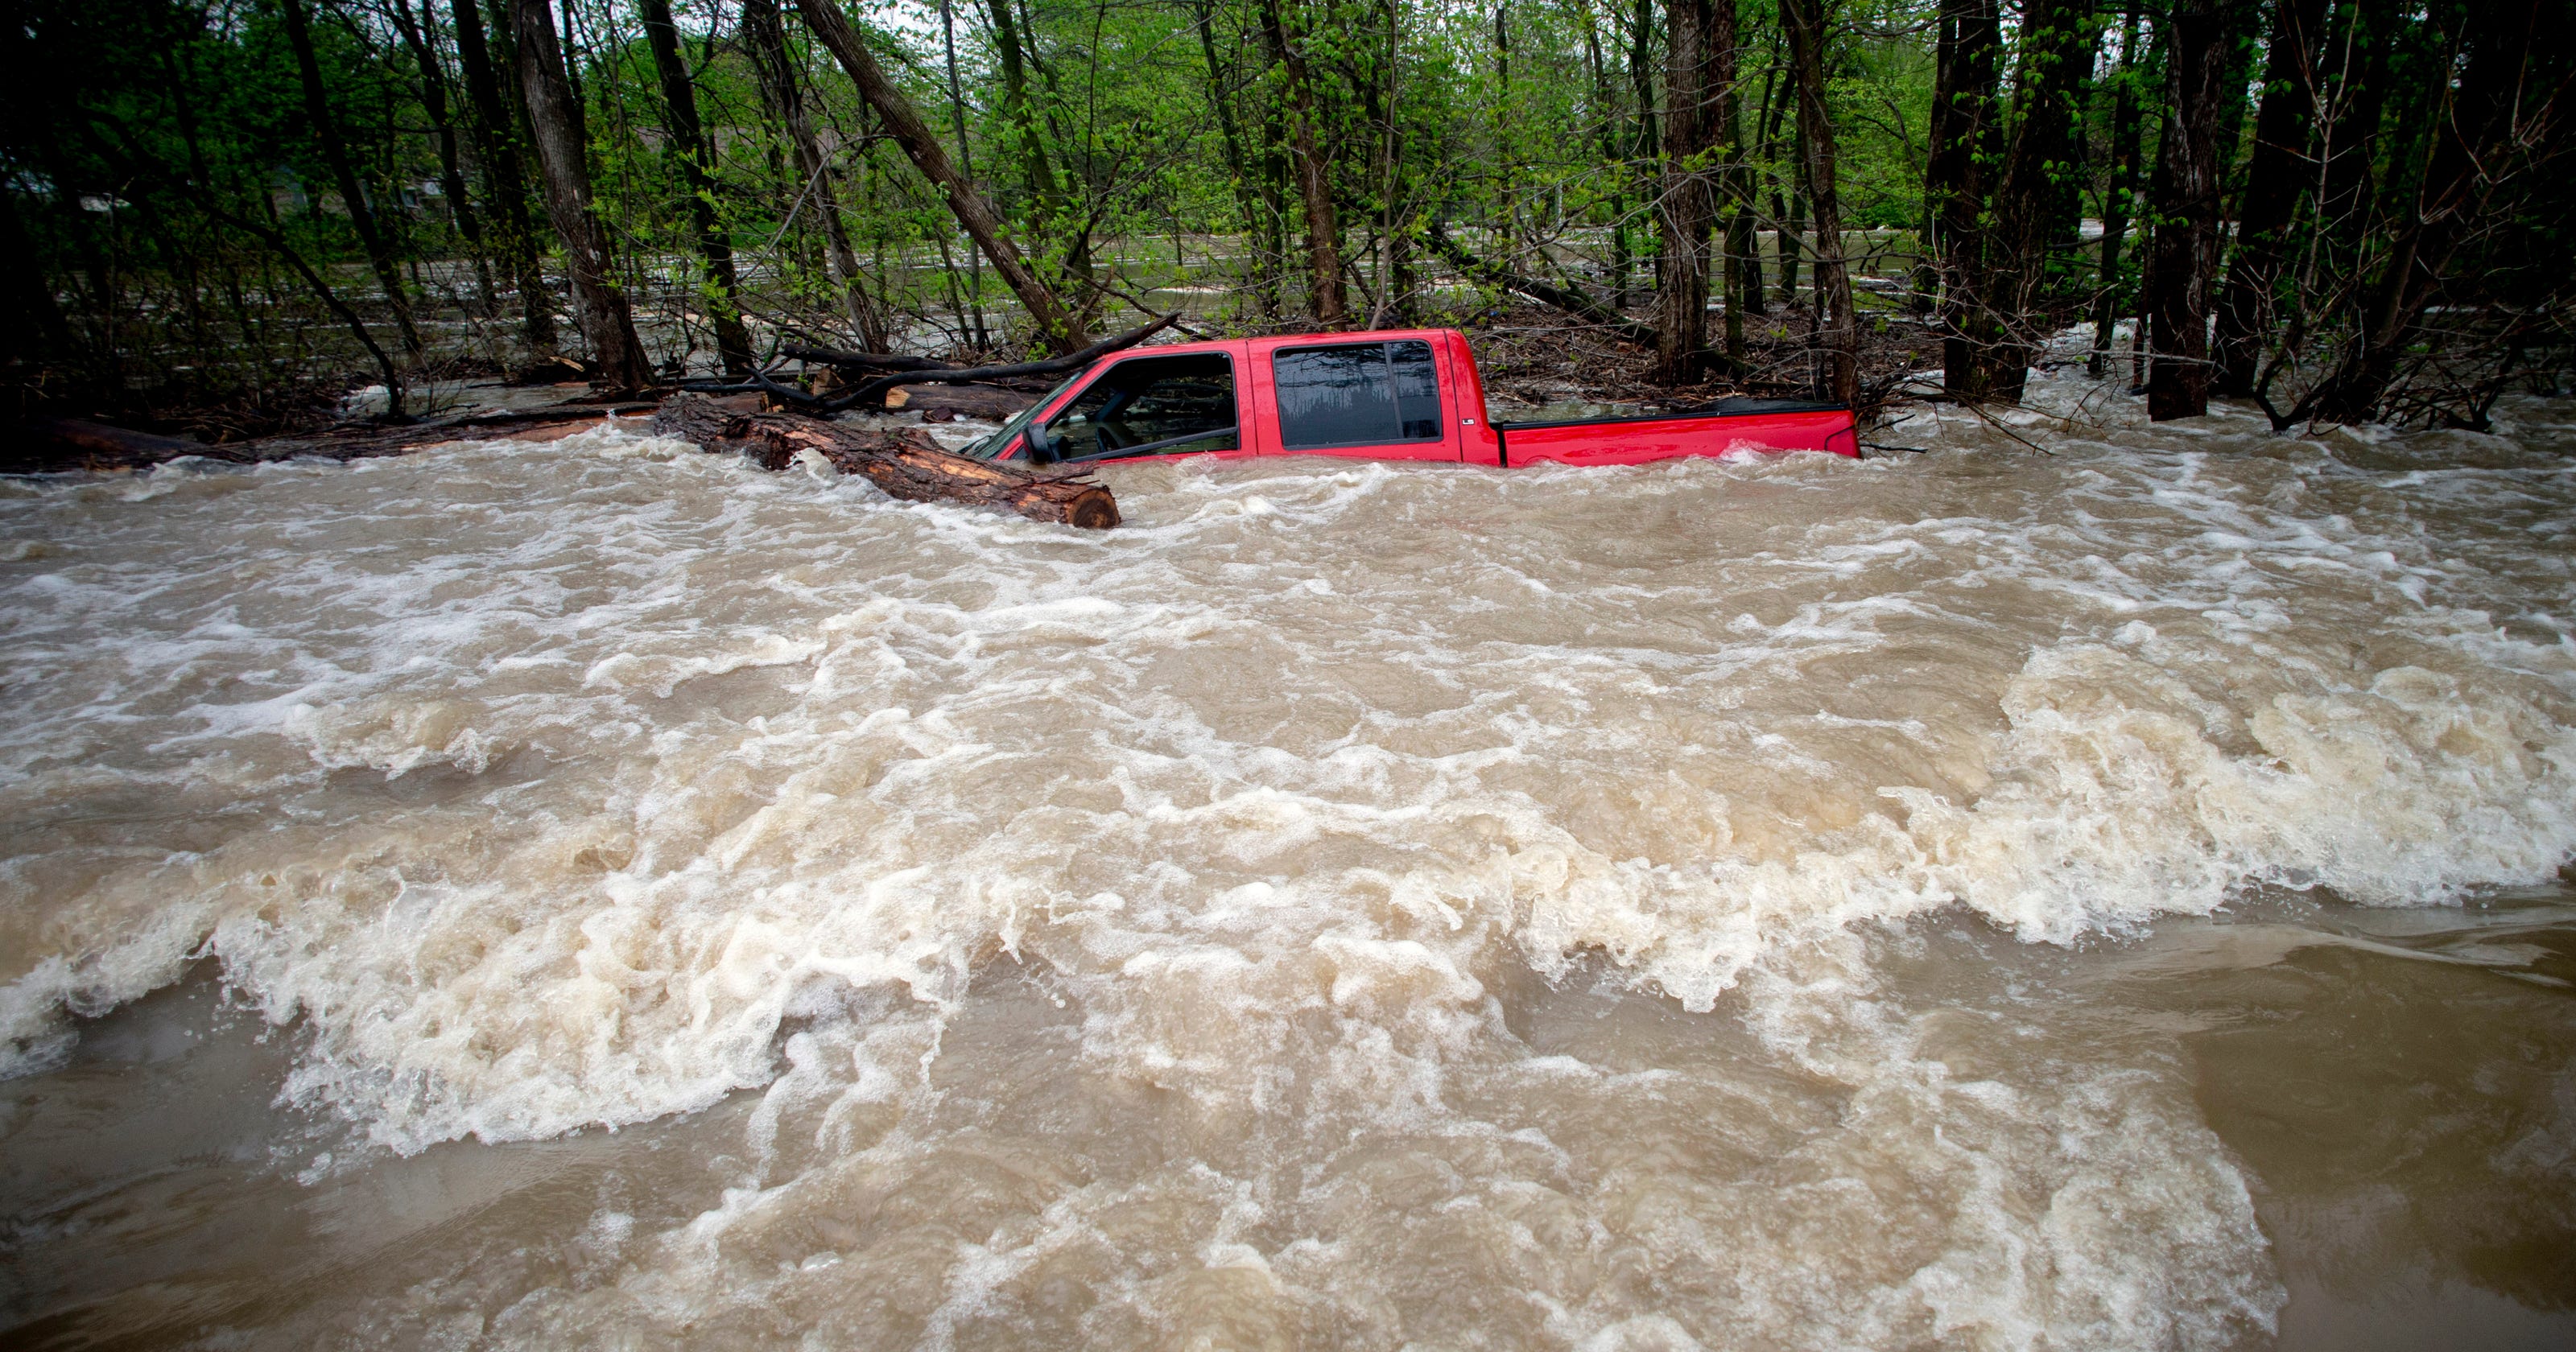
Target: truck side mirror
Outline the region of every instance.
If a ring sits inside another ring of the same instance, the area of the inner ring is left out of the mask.
[[[1031,420],[1025,431],[1029,459],[1032,464],[1048,464],[1056,462],[1057,458],[1042,418]]]

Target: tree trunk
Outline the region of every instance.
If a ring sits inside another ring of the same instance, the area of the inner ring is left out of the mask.
[[[1260,19],[1274,58],[1285,68],[1289,106],[1292,160],[1306,216],[1310,299],[1316,320],[1327,328],[1345,323],[1348,307],[1347,291],[1340,269],[1337,205],[1331,189],[1329,160],[1319,138],[1314,93],[1303,53],[1289,38],[1278,0],[1261,0]]]
[[[1721,196],[1725,208],[1722,246],[1712,250],[1711,264],[1718,269],[1724,301],[1724,357],[1727,370],[1739,375],[1746,369],[1743,320],[1745,281],[1742,263],[1754,246],[1752,183],[1743,137],[1740,90],[1740,19],[1737,0],[1713,0],[1707,33],[1708,75],[1716,90],[1708,136],[1716,143],[1724,161],[1712,190]]]
[[[950,0],[940,0],[943,57],[950,104],[952,127],[959,153],[959,173],[969,183],[976,182],[972,140],[969,135],[956,53],[954,7]],[[980,349],[990,346],[982,304],[983,258],[980,250],[969,247],[967,262],[967,288],[973,300],[967,311],[971,315],[975,345]],[[1009,39],[1014,68],[1018,52],[1017,42],[1005,28],[1003,36]],[[1088,327],[1091,312],[1087,306],[1084,313],[1084,327]],[[956,285],[952,276],[949,283],[953,292]]]
[[[2091,70],[2096,34],[2091,0],[2028,0],[2024,10],[2016,100],[2018,121],[1997,203],[1984,292],[2001,321],[1997,341],[1980,355],[1988,368],[1977,383],[1988,396],[2009,402],[2021,401],[2036,338],[2048,328],[2041,311],[2051,250],[2072,223],[2067,201],[2080,148],[2074,135],[2080,92]]]
[[[422,349],[395,257],[377,224],[327,100],[304,9],[305,0],[282,0],[280,10],[300,75],[306,113],[341,194],[350,219],[387,300],[404,349],[416,357]]]
[[[2310,113],[2326,17],[2326,0],[2277,0],[2263,89],[2238,225],[2236,250],[2217,309],[2214,377],[2218,393],[2239,399],[2254,395],[2265,337],[2272,327],[2274,293],[2287,252],[2287,238],[2307,182]]]
[[[1789,38],[1816,240],[1813,286],[1822,369],[1816,374],[1818,396],[1853,407],[1859,403],[1857,322],[1846,264],[1839,207],[1837,142],[1826,97],[1827,0],[1781,0],[1781,20]]]
[[[504,98],[487,42],[478,0],[452,0],[459,58],[474,115],[472,129],[478,158],[483,167],[486,189],[501,234],[500,251],[522,302],[524,340],[536,354],[552,353],[558,343],[550,296],[545,284],[534,224],[527,209],[528,177],[510,109]]]
[[[2087,375],[2098,380],[2105,372],[2118,310],[2122,254],[2130,219],[2129,210],[2136,187],[2141,114],[2133,82],[2138,63],[2139,17],[2134,6],[2126,12],[2123,23],[2120,67],[2115,74],[2111,120],[2111,164],[2102,201],[2104,231],[2097,262],[2096,295],[2093,311],[2094,333],[2087,365]]]
[[[749,336],[739,311],[738,284],[730,241],[720,222],[713,202],[717,184],[709,167],[714,153],[699,119],[694,86],[667,0],[638,0],[638,10],[663,94],[667,154],[688,194],[688,214],[695,232],[708,285],[703,295],[710,311],[720,360],[728,374],[748,373],[754,365]]]
[[[2000,25],[1997,0],[1941,0],[1936,48],[1936,85],[1932,109],[1926,180],[1927,214],[1936,232],[1930,248],[1939,261],[1944,327],[1944,388],[1952,397],[1977,401],[1991,396],[1985,380],[1993,367],[1983,356],[2002,340],[1988,300],[1986,199],[1996,134]]]
[[[2168,119],[2160,153],[2148,284],[2154,358],[2147,385],[2150,419],[2162,421],[2205,415],[2210,379],[2207,324],[2209,295],[2221,239],[2218,128],[2232,53],[2224,0],[2177,0],[2169,19]]]
[[[1783,220],[1777,233],[1777,252],[1780,281],[1779,297],[1784,307],[1794,310],[1797,303],[1805,248],[1807,198],[1804,183],[1808,154],[1802,123],[1793,115],[1798,97],[1794,70],[1784,87],[1785,101],[1793,112],[1790,139],[1792,152],[1785,183],[1786,202],[1782,209]],[[1781,193],[1775,190],[1775,206]]]
[[[909,501],[947,501],[997,507],[1034,519],[1089,529],[1113,529],[1121,520],[1109,488],[1077,472],[1033,470],[948,453],[919,430],[871,431],[794,414],[738,412],[704,399],[683,395],[666,402],[652,419],[655,433],[689,441],[705,450],[741,453],[770,470],[784,469],[809,449],[843,473],[864,475],[890,496]]]
[[[956,172],[942,146],[907,99],[889,80],[835,0],[797,0],[800,15],[841,65],[913,164],[941,191],[952,213],[1020,300],[1048,347],[1065,353],[1081,348],[1088,341],[1078,318],[1028,266],[995,212],[973,185]]]
[[[1650,204],[1659,196],[1657,156],[1660,138],[1654,91],[1653,13],[1655,0],[1635,0],[1630,30],[1627,66],[1636,113],[1628,164],[1628,181]],[[1660,247],[1658,243],[1647,266],[1659,269]]]
[[[1668,0],[1663,172],[1657,212],[1659,234],[1656,380],[1683,385],[1699,379],[1706,371],[1709,246],[1715,215],[1714,167],[1710,161],[1718,146],[1717,89],[1712,87],[1717,2],[1731,5],[1733,0]]]
[[[605,231],[594,213],[585,145],[547,0],[513,0],[517,66],[545,184],[548,211],[564,251],[573,291],[576,318],[603,382],[620,389],[642,388],[652,383],[652,369],[636,333],[628,300],[610,276],[610,255]]]

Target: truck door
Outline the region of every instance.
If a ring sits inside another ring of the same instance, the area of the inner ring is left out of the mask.
[[[1444,409],[1439,374],[1431,343],[1421,338],[1394,338],[1355,342],[1321,343],[1277,347],[1266,354],[1281,440],[1277,453],[1330,455],[1369,458],[1457,460],[1461,454]]]
[[[1240,451],[1234,358],[1224,350],[1192,350],[1178,354],[1129,356],[1106,367],[1045,423],[1054,460],[1076,462]]]

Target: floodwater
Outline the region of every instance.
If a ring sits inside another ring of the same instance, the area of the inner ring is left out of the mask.
[[[1930,452],[1504,472],[1307,459],[1111,468],[1127,526],[1100,535],[881,497],[862,481],[755,468],[620,431],[377,460],[0,483],[0,1040],[0,1342],[29,1347],[1379,1348],[2523,1348],[2576,1340],[2576,460],[2576,405],[2532,400],[2503,409],[2503,432],[2270,439],[2242,416],[2153,429],[1917,418],[1875,437]]]

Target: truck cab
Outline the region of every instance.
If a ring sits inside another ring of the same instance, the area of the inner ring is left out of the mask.
[[[1186,455],[1308,455],[1448,462],[1503,467],[1543,463],[1622,464],[1750,450],[1859,454],[1853,415],[1846,407],[1800,401],[1736,399],[1690,413],[1548,422],[1493,423],[1467,337],[1455,329],[1427,329],[1308,335],[1168,345],[1120,352],[1093,363],[969,453],[1015,463],[1093,463]]]

